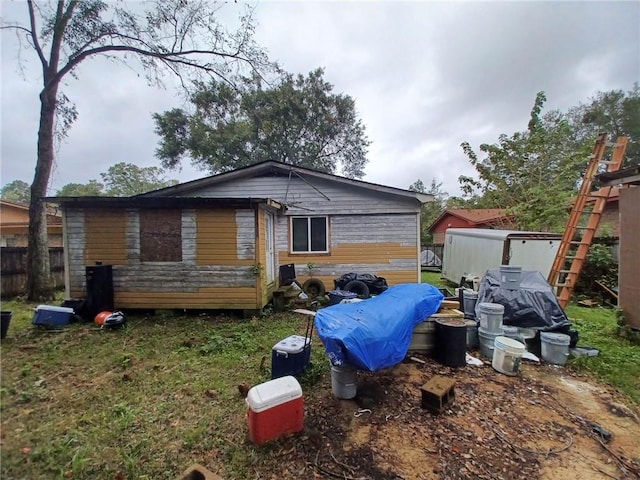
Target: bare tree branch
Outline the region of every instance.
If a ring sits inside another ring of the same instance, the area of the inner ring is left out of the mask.
[[[223,52],[215,52],[203,50],[191,50],[163,53],[151,51],[131,46],[123,45],[107,45],[83,51],[73,58],[50,79],[45,86],[46,90],[50,85],[58,83],[61,79],[65,75],[88,57],[109,52],[129,52],[146,57],[150,57],[154,58],[175,64],[180,64],[213,73],[218,76],[221,76],[219,72],[209,64],[202,64],[193,59],[184,58],[190,55],[205,55],[226,58],[245,62],[253,67],[253,62],[249,59],[238,54],[231,54]]]
[[[32,0],[27,0],[30,22],[31,30],[29,32],[32,39],[33,45],[42,64],[43,71],[48,68],[48,63],[40,45],[37,36],[36,26],[35,21],[35,14]]]

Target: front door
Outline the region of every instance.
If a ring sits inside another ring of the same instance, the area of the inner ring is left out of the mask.
[[[266,275],[267,285],[275,281],[275,253],[274,230],[274,217],[272,213],[266,213],[265,220],[265,229],[266,251]]]

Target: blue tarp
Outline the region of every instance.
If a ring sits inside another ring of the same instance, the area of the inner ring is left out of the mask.
[[[444,297],[442,293],[432,284],[402,284],[391,287],[379,295],[362,302],[336,305],[319,310],[315,317],[315,325],[332,364],[338,366],[346,363],[363,370],[375,371],[393,366],[401,362],[406,356],[411,340],[413,330],[416,325],[437,312]]]

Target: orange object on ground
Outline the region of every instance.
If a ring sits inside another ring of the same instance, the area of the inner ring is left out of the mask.
[[[99,313],[98,313],[95,318],[95,323],[100,326],[104,325],[104,323],[107,317],[108,317],[113,313],[109,311],[103,311]]]

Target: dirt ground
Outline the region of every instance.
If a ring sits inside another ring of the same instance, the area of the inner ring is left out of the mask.
[[[613,391],[569,372],[565,368],[524,362],[518,376],[512,377],[497,372],[488,364],[454,369],[440,365],[427,357],[415,355],[427,363],[408,361],[384,372],[358,374],[358,397],[353,400],[339,400],[333,396],[330,385],[317,386],[305,399],[305,433],[280,441],[273,464],[256,466],[254,478],[426,479],[506,479],[623,479],[640,478],[640,422],[638,409],[626,406]],[[455,379],[454,400],[438,415],[421,408],[421,387],[436,374]]]

